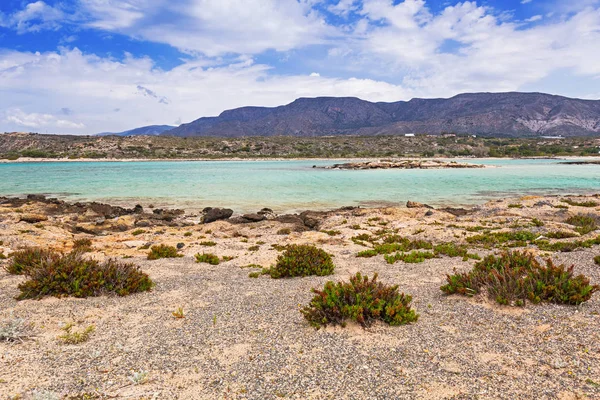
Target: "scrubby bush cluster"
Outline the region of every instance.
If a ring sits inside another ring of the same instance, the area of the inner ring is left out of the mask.
[[[21,292],[17,299],[37,299],[47,296],[63,296],[86,297],[112,293],[121,296],[149,290],[155,285],[147,275],[140,271],[136,265],[124,263],[114,260],[108,260],[102,263],[95,260],[85,258],[81,252],[72,252],[65,255],[50,251],[35,249],[24,249],[17,255],[16,264],[14,258],[7,269],[13,273],[25,275],[28,279],[18,286]]]
[[[315,296],[307,306],[300,310],[310,324],[318,328],[329,324],[345,326],[347,320],[355,321],[364,327],[371,326],[375,321],[380,320],[391,325],[401,325],[417,321],[418,315],[411,308],[410,304],[412,300],[411,296],[399,293],[398,286],[390,286],[377,281],[377,274],[370,280],[368,276],[363,276],[359,273],[350,278],[349,282],[327,282],[322,290],[313,289]]]
[[[474,295],[485,290],[490,298],[496,300],[498,304],[524,306],[527,299],[533,303],[547,302],[576,305],[588,300],[600,287],[596,285],[590,285],[589,279],[582,275],[574,276],[573,267],[557,266],[548,258],[545,266],[539,263],[533,255],[525,252],[507,252],[498,257],[491,255],[478,262],[469,273],[457,273],[447,276],[447,284],[442,286],[441,290],[448,294]]]
[[[150,251],[147,257],[148,260],[155,260],[163,258],[174,258],[183,257],[183,255],[179,253],[176,247],[162,244],[156,245],[151,247]]]
[[[207,263],[213,265],[217,265],[221,262],[218,256],[214,254],[210,253],[203,253],[201,254],[196,254],[195,257],[197,263]]]
[[[598,224],[600,219],[596,216],[591,214],[587,215],[578,214],[570,217],[565,222],[576,227],[575,230],[576,231],[583,235],[587,234],[598,229]]]
[[[275,266],[263,271],[264,273],[269,275],[273,278],[278,278],[315,275],[318,276],[324,276],[333,274],[335,267],[332,260],[332,256],[323,250],[311,245],[299,245],[293,244],[286,247],[283,253],[278,256]]]
[[[84,252],[90,252],[92,249],[92,241],[88,238],[84,238],[80,239],[74,240],[73,245],[73,250]]]

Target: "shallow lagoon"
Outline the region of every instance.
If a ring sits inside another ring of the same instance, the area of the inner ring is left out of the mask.
[[[327,209],[350,205],[375,206],[385,204],[401,204],[409,200],[424,202],[436,206],[481,203],[490,199],[531,194],[570,194],[600,192],[600,165],[561,165],[559,160],[488,160],[463,160],[463,161],[486,164],[494,168],[476,169],[409,170],[331,170],[312,168],[313,165],[323,166],[333,164],[335,160],[269,161],[152,161],[130,162],[53,162],[0,164],[0,195],[7,196],[42,193],[68,200],[93,200],[131,206],[136,203],[185,208],[191,210],[212,206],[230,207],[239,212],[255,211],[263,207],[269,207],[279,212],[313,209]]]

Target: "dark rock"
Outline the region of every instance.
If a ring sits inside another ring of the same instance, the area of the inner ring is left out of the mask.
[[[327,216],[327,213],[323,212],[307,211],[303,211],[299,216],[305,226],[311,229],[316,230],[319,226],[323,218]]]
[[[27,200],[39,201],[44,202],[42,201],[46,201],[46,196],[38,194],[28,194],[27,196]]]
[[[204,213],[206,213],[210,211],[211,209],[212,211],[212,207],[206,207],[201,211]]]
[[[273,214],[273,210],[269,208],[263,208],[256,214]]]
[[[185,245],[186,244],[179,242],[181,243],[177,243],[176,248],[178,249],[182,249]]]
[[[304,223],[302,219],[297,215],[293,214],[284,214],[276,217],[274,220],[282,223],[299,224],[304,225]]]
[[[266,219],[266,215],[265,214],[261,214],[258,213],[254,214],[246,214],[242,215],[242,219],[247,221],[248,222],[258,222],[262,221]]]
[[[162,214],[164,210],[162,209],[154,209],[153,212],[153,214],[157,215],[161,215]]]
[[[229,209],[219,208],[210,208],[204,215],[203,219],[203,223],[208,223],[213,222],[219,220],[225,220],[229,218],[233,215],[233,210]]]
[[[429,205],[417,202],[409,201],[408,201],[406,205],[407,208],[424,208],[433,209],[433,207],[429,206]]]
[[[430,210],[426,212],[425,215],[426,216],[431,216],[435,213],[434,212]]]
[[[539,207],[548,206],[552,207],[554,205],[551,202],[547,201],[538,201],[540,202],[536,202],[533,206],[535,207]]]
[[[144,220],[138,220],[140,221],[136,221],[135,224],[136,227],[147,227],[151,226],[151,225],[150,221]]]
[[[138,204],[134,207],[133,212],[135,214],[139,214],[143,213],[143,207],[140,205]]]
[[[471,211],[463,208],[457,208],[447,207],[440,210],[451,214],[458,217],[467,215],[471,213]]]

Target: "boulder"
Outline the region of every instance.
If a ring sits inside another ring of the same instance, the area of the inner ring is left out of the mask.
[[[133,211],[134,214],[142,214],[143,212],[143,207],[141,205],[137,204],[134,208]]]
[[[225,220],[230,218],[233,214],[233,210],[224,208],[211,208],[204,214],[202,222],[206,224],[212,222],[219,220]]]
[[[310,229],[316,230],[321,223],[323,218],[327,216],[327,213],[322,212],[308,211],[303,211],[299,216],[302,221],[304,225]]]
[[[242,219],[246,221],[247,222],[259,222],[264,220],[267,218],[265,214],[256,213],[252,213],[250,214],[246,214],[242,215]]]
[[[151,225],[150,221],[146,220],[139,220],[135,222],[135,226],[138,227],[150,227]]]
[[[435,213],[433,211],[429,210],[425,213],[425,216],[431,216]]]
[[[38,194],[28,194],[27,196],[27,200],[30,200],[43,202],[46,200],[46,196]]]

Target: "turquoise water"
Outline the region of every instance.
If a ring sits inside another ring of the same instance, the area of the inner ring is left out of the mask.
[[[158,207],[178,207],[194,210],[210,206],[232,207],[236,212],[255,211],[263,207],[269,207],[279,212],[313,209],[327,209],[349,205],[374,206],[384,204],[401,204],[409,200],[424,202],[437,206],[481,203],[490,199],[529,194],[568,194],[600,192],[600,165],[560,165],[557,160],[478,160],[474,162],[492,165],[496,168],[474,169],[419,170],[367,170],[361,171],[313,169],[313,165],[330,165],[336,161],[239,161],[79,162],[11,163],[0,164],[0,195],[7,196],[42,193],[68,200],[93,200],[131,206],[137,203],[144,205],[153,204]]]

